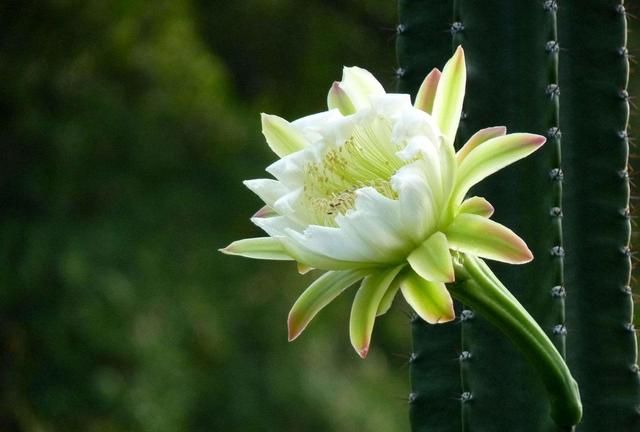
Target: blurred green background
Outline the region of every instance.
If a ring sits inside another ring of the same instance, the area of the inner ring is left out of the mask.
[[[261,202],[241,184],[242,179],[265,177],[264,167],[274,160],[260,133],[260,111],[292,119],[323,109],[330,82],[340,78],[342,64],[365,66],[393,88],[395,4],[389,1],[253,0],[231,1],[165,0],[157,1],[21,0],[0,2],[0,110],[2,114],[0,172],[1,221],[0,226],[0,431],[407,431],[406,405],[409,338],[406,313],[399,304],[378,324],[373,351],[366,361],[360,360],[348,342],[348,317],[352,292],[326,310],[295,343],[287,343],[286,320],[289,308],[314,275],[299,276],[292,263],[268,263],[224,256],[216,250],[234,240],[261,234],[248,220]]]
[[[264,177],[264,167],[274,159],[260,135],[259,113],[263,111],[291,119],[322,110],[329,84],[340,77],[342,65],[366,66],[390,89],[394,89],[396,4],[388,0],[244,0],[240,1],[142,0],[12,0],[0,2],[0,207],[0,431],[408,431],[407,411],[409,334],[407,307],[399,302],[377,323],[372,352],[366,361],[360,360],[349,345],[347,324],[352,291],[330,306],[294,344],[286,341],[286,316],[291,305],[314,275],[298,276],[291,263],[269,263],[222,256],[216,250],[237,239],[261,234],[248,220],[261,202],[241,184],[242,179]]]

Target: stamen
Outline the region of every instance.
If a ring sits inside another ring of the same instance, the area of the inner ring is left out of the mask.
[[[335,226],[335,217],[339,214],[344,214],[355,205],[355,192],[362,187],[374,187],[380,194],[396,200],[398,195],[391,186],[390,179],[397,170],[411,161],[403,161],[395,155],[401,148],[391,140],[392,123],[379,115],[364,124],[356,125],[350,137],[343,143],[327,151],[319,162],[308,163],[305,169],[304,196],[314,213],[315,223],[327,226]]]

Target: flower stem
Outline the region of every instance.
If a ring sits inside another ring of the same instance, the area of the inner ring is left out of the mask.
[[[532,317],[509,291],[502,284],[483,261],[475,257],[461,254],[454,261],[456,281],[448,287],[453,297],[469,306],[500,329],[511,340],[537,370],[549,395],[552,418],[558,425],[569,429],[580,421],[582,414],[582,406],[578,386],[571,374],[563,358],[551,341]]]

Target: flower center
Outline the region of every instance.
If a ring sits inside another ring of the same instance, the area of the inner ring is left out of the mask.
[[[344,214],[355,205],[355,192],[362,187],[372,187],[385,196],[397,200],[397,195],[390,185],[390,178],[398,169],[410,162],[400,159],[395,153],[402,149],[391,141],[392,122],[388,119],[378,116],[368,121],[357,124],[354,128],[350,137],[343,143],[327,151],[318,162],[308,163],[305,168],[304,189],[304,198],[312,212],[311,217],[316,225],[335,226],[335,217],[339,214]]]

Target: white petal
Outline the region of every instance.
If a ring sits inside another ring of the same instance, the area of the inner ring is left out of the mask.
[[[400,112],[396,111],[397,120],[392,131],[392,140],[399,145],[403,143],[408,143],[413,137],[420,136],[424,136],[433,145],[441,141],[441,133],[432,116],[418,109],[411,107],[408,101],[408,107]]]
[[[315,252],[306,247],[306,238],[301,234],[293,230],[288,229],[286,237],[282,237],[281,241],[287,253],[297,261],[305,266],[322,270],[347,270],[351,269],[375,267],[375,264],[340,260]]]
[[[394,189],[399,194],[399,199],[401,220],[405,230],[410,233],[411,238],[414,239],[416,246],[421,242],[430,234],[435,231],[438,221],[438,217],[440,210],[434,192],[425,175],[423,162],[417,161],[402,168],[392,177],[391,182]]]
[[[309,142],[313,143],[322,138],[321,132],[327,128],[332,122],[343,117],[338,109],[331,109],[331,110],[306,116],[292,122],[292,123],[303,135]]]
[[[389,254],[381,247],[376,249],[368,242],[351,229],[345,228],[311,225],[304,230],[305,246],[313,251],[339,260],[382,264],[390,261]],[[375,238],[375,232],[370,235]]]
[[[354,217],[356,227],[364,237],[371,237],[372,228],[372,224],[376,225],[378,244],[388,245],[388,248],[395,249],[399,249],[408,248],[407,244],[412,244],[415,240],[410,230],[407,230],[406,222],[403,218],[402,207],[399,200],[394,200],[383,195],[370,186],[356,191],[356,196],[355,207],[357,210],[356,214],[362,212],[363,216],[357,219]]]
[[[384,116],[390,118],[399,118],[407,112],[415,110],[411,103],[410,95],[406,94],[391,93],[371,97],[371,109],[375,114]]]
[[[424,177],[416,166],[412,175],[407,175],[408,170],[403,171],[394,182],[400,198],[396,200],[384,196],[373,188],[366,187],[356,191],[355,207],[344,215],[338,215],[335,220],[337,227],[311,225],[302,231],[298,229],[296,233],[288,232],[299,246],[313,254],[339,261],[358,262],[364,265],[376,265],[400,262],[435,229],[437,220],[431,202],[430,193]],[[261,221],[262,225],[274,223]]]
[[[301,226],[285,216],[277,216],[271,217],[262,218],[258,217],[251,218],[252,222],[271,236],[287,236],[286,229],[301,230]]]
[[[340,86],[348,96],[356,110],[362,109],[370,106],[370,98],[385,94],[385,90],[372,74],[366,70],[358,67],[344,67],[342,79]]]
[[[328,151],[341,145],[351,136],[359,118],[355,116],[343,117],[335,110],[336,115],[328,115],[324,114],[317,119],[304,118],[292,123],[298,126],[299,121],[301,130],[308,135],[313,135],[314,142],[301,151],[290,154],[276,161],[265,169],[269,173],[292,189],[303,186],[305,168],[308,164],[320,162]],[[321,123],[316,127],[314,123]]]
[[[261,198],[263,202],[271,207],[274,207],[274,203],[283,196],[287,194],[288,190],[283,184],[276,180],[270,179],[254,179],[243,181],[244,185]]]
[[[305,150],[291,154],[276,161],[267,167],[266,171],[272,175],[277,179],[290,188],[294,188],[297,186],[302,186],[304,179],[304,168],[310,159],[310,151],[306,148]]]

